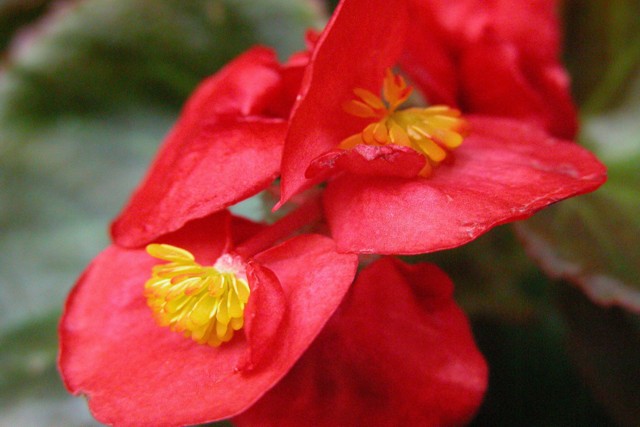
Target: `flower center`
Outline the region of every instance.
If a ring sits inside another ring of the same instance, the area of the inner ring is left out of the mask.
[[[168,262],[153,267],[151,277],[145,284],[144,294],[158,324],[169,328],[173,331],[182,333],[199,343],[216,347],[232,338],[234,332],[242,328],[244,323],[244,309],[250,294],[250,290],[243,267],[238,268],[238,260],[229,255],[223,255],[214,266],[201,266],[189,251],[173,246],[164,244],[149,244],[146,249],[151,256]]]
[[[397,108],[408,99],[413,89],[407,85],[402,76],[395,75],[388,69],[383,82],[382,99],[366,89],[356,88],[353,93],[359,98],[345,103],[343,107],[346,112],[354,116],[376,120],[359,133],[348,137],[339,144],[339,148],[350,149],[360,144],[379,146],[393,144],[411,148],[425,157],[426,163],[419,175],[425,177],[430,175],[433,168],[442,162],[452,150],[460,146],[466,133],[467,123],[461,116],[460,111],[443,105],[437,105],[424,108],[410,108],[398,111]]]

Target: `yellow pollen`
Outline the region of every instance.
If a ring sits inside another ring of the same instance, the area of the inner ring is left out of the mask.
[[[450,152],[462,144],[467,128],[467,122],[462,118],[459,110],[443,105],[438,105],[422,108],[396,109],[408,99],[413,89],[407,85],[402,76],[395,75],[388,69],[383,82],[382,99],[368,90],[358,88],[353,91],[358,98],[345,103],[343,107],[346,112],[357,117],[375,119],[363,131],[345,139],[339,144],[339,148],[347,150],[361,144],[376,146],[392,144],[411,148],[424,156],[427,161],[419,175],[425,177],[430,175],[433,168],[442,162]]]
[[[214,266],[202,266],[196,262],[194,256],[186,250],[166,244],[149,244],[145,250],[152,256],[168,263],[153,266],[151,278],[145,283],[144,295],[158,325],[169,327],[173,332],[180,332],[199,343],[216,347],[232,338],[235,331],[239,330],[243,327],[245,306],[249,298],[250,290],[246,278],[240,277],[242,272],[225,271],[234,263],[230,255],[223,255]]]

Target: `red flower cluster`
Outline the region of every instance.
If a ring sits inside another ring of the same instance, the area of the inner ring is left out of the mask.
[[[497,225],[527,217],[555,201],[594,190],[605,181],[605,169],[591,154],[567,139],[575,133],[575,115],[567,90],[567,80],[557,60],[558,36],[552,1],[343,0],[320,37],[309,42],[310,47],[281,66],[269,49],[257,47],[242,55],[196,89],[137,192],[112,227],[113,244],[93,261],[70,294],[60,328],[60,369],[70,392],[86,394],[96,419],[117,425],[186,425],[233,417],[237,425],[458,425],[467,422],[477,410],[488,382],[486,364],[474,344],[467,320],[452,299],[452,283],[442,271],[430,264],[408,265],[392,257],[379,258],[356,274],[359,253],[416,254],[459,246]],[[301,206],[272,225],[258,224],[230,214],[227,208],[270,187],[277,177],[281,176],[281,205],[289,201]],[[421,91],[414,91],[394,69],[400,69]],[[541,35],[534,44],[527,35],[533,26]],[[326,181],[326,187],[303,191]]]

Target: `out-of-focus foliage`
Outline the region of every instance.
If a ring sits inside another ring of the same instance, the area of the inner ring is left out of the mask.
[[[567,348],[569,356],[595,397],[620,425],[636,426],[640,424],[640,415],[638,402],[640,378],[640,209],[640,92],[640,3],[634,0],[594,1],[566,1],[565,17],[567,36],[565,55],[573,78],[576,96],[580,103],[583,124],[579,142],[593,150],[608,167],[609,181],[597,192],[561,203],[542,212],[517,227],[530,252],[550,275],[563,278],[578,286],[591,300],[560,283],[559,307],[567,329]]]
[[[474,322],[474,331],[479,347],[487,359],[490,367],[490,386],[483,405],[471,427],[488,426],[579,426],[602,427],[613,425],[606,415],[593,401],[587,388],[576,376],[563,348],[566,332],[560,319],[552,306],[537,312],[536,318],[518,322],[506,322],[487,316],[476,318]]]
[[[567,345],[572,361],[597,399],[621,426],[637,426],[640,420],[640,407],[638,401],[640,394],[640,333],[640,318],[619,308],[602,309],[576,290],[569,287],[564,287],[560,296],[560,310],[569,330]]]
[[[632,80],[632,75],[640,68],[640,3],[636,0],[566,0],[562,2],[565,27],[565,41],[564,56],[571,75],[575,97],[583,113],[589,114],[614,107],[626,93]]]
[[[51,0],[0,0],[0,49],[4,50],[15,34],[21,27],[38,18],[41,14],[45,12]]]
[[[594,151],[608,167],[608,181],[598,192],[567,201],[542,212],[520,226],[521,233],[525,238],[530,252],[551,275],[563,277],[579,285],[595,302],[606,305],[620,305],[640,314],[640,199],[640,121],[640,4],[634,0],[609,2],[590,2],[570,3],[567,12],[568,28],[575,31],[567,33],[568,47],[566,54],[570,63],[581,64],[574,72],[577,93],[583,101],[583,128],[579,141]],[[591,31],[592,38],[583,38]],[[594,38],[592,34],[599,34],[601,38]]]
[[[146,168],[160,141],[177,116],[180,107],[198,82],[255,42],[276,47],[282,59],[304,46],[303,35],[306,28],[320,25],[324,18],[315,3],[295,0],[202,0],[185,2],[180,0],[86,0],[58,2],[25,2],[7,1],[0,3],[0,20],[6,41],[12,38],[0,72],[0,192],[0,315],[0,425],[95,425],[82,400],[67,397],[55,371],[56,324],[65,296],[84,266],[108,243],[106,229],[109,221],[119,210]],[[33,20],[27,28],[19,25]]]

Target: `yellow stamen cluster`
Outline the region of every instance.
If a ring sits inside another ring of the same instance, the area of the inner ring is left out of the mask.
[[[147,252],[152,256],[168,263],[153,266],[151,278],[146,282],[144,294],[158,324],[169,327],[172,331],[179,332],[201,344],[206,344],[216,347],[232,338],[234,332],[242,328],[244,321],[244,309],[251,291],[245,278],[239,276],[239,272],[225,271],[221,268],[216,268],[222,259],[214,266],[201,266],[190,252],[174,246],[163,244],[152,244],[147,246]],[[232,261],[221,263],[231,265]]]
[[[443,105],[439,105],[423,108],[410,108],[397,111],[398,107],[407,100],[412,91],[403,78],[387,70],[382,89],[384,100],[365,89],[358,88],[353,91],[359,99],[349,101],[343,106],[346,112],[358,117],[376,119],[360,133],[350,136],[340,143],[339,148],[350,149],[360,144],[379,146],[393,144],[411,148],[424,156],[427,161],[419,176],[430,176],[433,168],[445,159],[450,151],[461,145],[467,126],[459,111]]]

